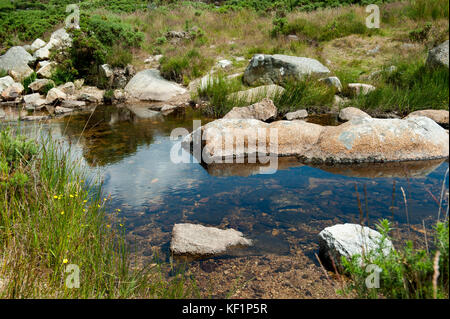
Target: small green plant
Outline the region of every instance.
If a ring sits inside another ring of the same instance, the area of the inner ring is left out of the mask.
[[[32,91],[28,86],[32,83],[37,79],[37,75],[34,71],[33,73],[22,81],[22,84],[24,88],[26,93],[28,94],[32,93]]]
[[[168,79],[176,81],[181,83],[188,84],[190,80],[200,77],[206,73],[213,64],[213,59],[202,56],[200,52],[194,48],[186,52],[173,52],[170,54],[166,54],[160,61],[160,69],[162,76]]]
[[[390,239],[391,224],[386,220],[381,220],[377,226],[378,230],[382,234],[382,238],[376,250],[364,256],[354,255],[351,260],[343,259],[343,263],[346,273],[351,277],[351,282],[347,287],[347,291],[356,293],[358,298],[396,298],[409,299],[448,298],[449,270],[449,228],[448,221],[442,222],[437,222],[433,230],[433,250],[417,249],[411,241],[407,242],[405,246],[392,250],[387,254],[382,252],[385,248],[385,240]],[[368,275],[361,263],[361,257],[364,265],[372,264],[376,265],[381,269],[380,276],[380,283],[378,289],[366,287],[366,279]]]
[[[161,37],[156,38],[156,44],[158,45],[162,45],[166,43],[167,42],[167,38],[165,36],[161,36]]]
[[[284,84],[285,90],[282,94],[278,94],[274,99],[274,103],[277,107],[280,115],[293,111],[304,108],[310,111],[323,111],[328,110],[332,103],[336,92],[334,87],[331,87],[313,78],[306,78],[301,80],[292,80],[288,81]]]
[[[126,48],[120,45],[116,45],[111,48],[111,49],[106,59],[106,62],[113,67],[119,67],[123,68],[125,67],[132,62],[133,58],[133,56],[129,49]]]
[[[8,72],[2,69],[0,69],[0,78],[3,77],[7,76],[8,74]]]
[[[428,36],[430,31],[432,27],[432,23],[431,22],[427,22],[424,26],[416,29],[409,32],[409,37],[412,41],[419,42],[423,42],[428,39]]]
[[[360,95],[351,101],[352,105],[364,110],[387,111],[395,111],[405,115],[413,111],[423,109],[448,109],[449,99],[449,70],[446,68],[439,68],[431,69],[426,66],[423,60],[418,60],[410,59],[396,64],[397,69],[393,72],[383,73],[382,79],[376,85],[377,89],[365,95]]]

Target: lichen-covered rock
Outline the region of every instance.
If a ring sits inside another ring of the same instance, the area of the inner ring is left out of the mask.
[[[247,246],[252,245],[252,241],[243,237],[242,233],[233,229],[228,229],[224,230],[213,227],[207,227],[200,225],[184,223],[186,224],[175,224],[172,233],[172,239],[170,248],[173,253],[177,255],[210,256],[221,254],[225,253],[229,248],[236,246]]]
[[[22,64],[24,65],[18,66],[8,72],[11,77],[17,82],[21,82],[25,79],[31,75],[32,75],[33,71],[28,65]]]
[[[387,239],[382,240],[382,236],[378,231],[356,224],[345,223],[347,224],[340,224],[328,227],[321,231],[318,236],[319,242],[319,254],[331,267],[333,263],[338,270],[342,270],[342,265],[341,261],[343,256],[344,257],[349,260],[355,255],[366,256],[376,253],[377,248],[381,246],[384,255],[388,255],[394,248],[391,241]],[[364,260],[360,259],[360,263]]]
[[[0,94],[7,88],[15,83],[14,79],[10,76],[6,76],[1,78],[0,79]]]
[[[75,86],[73,82],[68,82],[66,83],[61,85],[57,87],[57,88],[63,92],[68,95],[73,95],[75,92],[76,91]]]
[[[72,108],[67,108],[59,106],[57,106],[54,111],[56,115],[62,115],[67,113],[71,113],[75,110]]]
[[[91,103],[101,103],[103,100],[104,95],[104,91],[99,89],[95,87],[88,86],[84,86],[77,94],[77,100],[81,101],[85,101]]]
[[[2,91],[1,96],[4,100],[8,101],[12,101],[21,96],[24,90],[24,88],[22,84],[20,83],[15,83],[13,84]]]
[[[446,41],[440,45],[430,50],[426,61],[426,65],[431,68],[440,67],[445,67],[449,68],[449,40]]]
[[[341,82],[338,77],[334,76],[333,77],[329,77],[321,79],[319,80],[321,81],[328,85],[328,86],[333,87],[335,88],[337,92],[341,92],[342,88],[342,86]]]
[[[370,117],[370,115],[359,109],[354,107],[345,107],[347,108],[343,108],[339,113],[339,119],[343,121],[348,121],[354,118],[361,117]]]
[[[33,93],[35,94],[30,94],[28,99],[25,98],[28,96],[24,96],[25,108],[25,109],[29,111],[33,111],[40,110],[48,104],[47,100],[41,95],[38,93]]]
[[[348,86],[348,88],[352,94],[356,96],[359,95],[366,95],[376,89],[375,87],[369,84],[357,83],[349,83]]]
[[[413,117],[405,120],[397,119],[376,119],[368,117],[358,117],[338,126],[323,126],[302,121],[277,121],[269,124],[253,119],[220,119],[209,123],[198,129],[203,135],[204,140],[203,151],[204,156],[208,156],[208,160],[215,161],[225,158],[240,158],[258,152],[256,145],[264,146],[266,150],[279,156],[299,156],[304,162],[324,163],[347,163],[388,162],[418,160],[424,160],[446,158],[449,154],[449,136],[445,130],[431,119],[424,117]],[[183,145],[186,149],[192,142],[194,133],[199,134],[195,131],[184,139]],[[232,147],[226,147],[225,139],[233,141]],[[258,130],[266,133],[259,141]],[[274,140],[269,139],[272,133],[278,137]]]
[[[311,58],[282,55],[272,55],[256,54],[251,60],[244,73],[243,80],[246,84],[250,85],[261,84],[280,84],[290,78],[301,79],[308,75],[321,76],[325,76],[330,73],[329,69],[316,60]]]
[[[52,89],[48,91],[46,99],[48,104],[51,104],[56,102],[57,101],[61,101],[67,99],[67,95],[64,92],[57,88],[52,88]]]
[[[144,101],[167,101],[178,95],[186,93],[186,90],[176,83],[168,81],[161,77],[159,71],[154,69],[147,69],[136,74],[128,83],[125,87],[125,91],[133,98]]]
[[[46,45],[46,42],[38,38],[39,39],[37,39],[31,44],[30,48],[31,52],[34,52],[43,47]]]
[[[18,74],[22,74],[30,62],[34,61],[33,56],[28,53],[23,47],[19,46],[14,46],[9,49],[4,55],[0,56],[0,70],[3,70],[7,72],[13,71]]]
[[[37,79],[28,85],[28,88],[32,90],[34,92],[38,92],[42,93],[48,86],[53,86],[54,88],[55,84],[54,81],[49,79]]]
[[[57,63],[53,61],[47,64],[46,64],[37,71],[37,75],[43,78],[51,78],[53,73],[55,71],[58,64]]]
[[[449,111],[447,110],[436,110],[431,109],[427,110],[423,110],[415,111],[409,114],[406,118],[409,118],[417,116],[422,116],[427,117],[431,119],[437,123],[445,127],[449,127]]]
[[[255,119],[263,121],[276,117],[277,113],[277,109],[272,100],[268,99],[269,98],[264,98],[263,100],[257,103],[244,107],[235,107],[226,114],[223,118],[226,119]]]

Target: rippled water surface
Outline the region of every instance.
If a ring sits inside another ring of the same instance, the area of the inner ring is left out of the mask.
[[[182,127],[192,131],[192,119],[200,119],[199,113],[189,109],[163,117],[141,119],[128,109],[109,106],[99,106],[95,112],[68,116],[45,125],[53,135],[73,144],[93,174],[100,174],[104,182],[105,193],[109,194],[111,209],[121,208],[119,217],[125,219],[129,238],[135,239],[143,254],[149,254],[154,247],[160,247],[162,252],[168,252],[170,233],[174,223],[189,222],[212,226],[236,228],[255,241],[254,247],[236,251],[232,254],[289,254],[291,245],[314,243],[317,234],[322,228],[340,222],[359,222],[358,196],[366,219],[366,207],[370,225],[380,218],[392,218],[404,225],[407,221],[401,188],[405,190],[408,203],[409,222],[413,225],[431,224],[437,215],[439,197],[448,161],[437,161],[421,163],[355,166],[334,166],[312,167],[303,165],[295,159],[284,159],[280,161],[280,169],[273,175],[258,175],[258,167],[250,165],[219,165],[204,167],[197,163],[173,164],[170,159],[170,151],[176,142],[169,139],[173,128]],[[444,213],[447,206],[447,199],[444,195]],[[448,190],[448,177],[444,184]]]

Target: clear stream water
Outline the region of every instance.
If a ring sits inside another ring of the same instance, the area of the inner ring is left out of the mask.
[[[192,131],[192,119],[201,119],[199,112],[189,109],[164,117],[144,120],[137,118],[129,109],[112,106],[101,106],[93,113],[89,112],[65,117],[45,124],[55,137],[61,137],[64,141],[72,144],[76,153],[81,155],[93,174],[100,174],[103,180],[105,194],[111,196],[108,204],[112,210],[120,207],[119,217],[126,220],[127,231],[131,238],[136,238],[142,254],[149,255],[152,247],[160,247],[163,254],[168,252],[171,231],[174,223],[185,222],[198,223],[209,226],[230,227],[240,230],[255,242],[254,247],[236,250],[231,255],[255,254],[260,255],[271,253],[287,255],[291,244],[308,244],[316,241],[317,234],[323,227],[342,222],[359,222],[360,214],[357,197],[357,188],[364,214],[367,206],[370,226],[381,218],[395,219],[400,225],[407,223],[401,187],[405,190],[408,201],[409,223],[421,228],[423,220],[428,226],[437,218],[438,206],[431,193],[439,200],[442,185],[448,161],[402,164],[403,163],[337,167],[333,166],[314,167],[302,165],[295,158],[281,161],[280,168],[275,174],[267,175],[254,174],[258,169],[247,164],[210,167],[204,167],[197,163],[173,164],[170,159],[170,150],[177,141],[170,140],[170,132],[177,127],[184,127]],[[448,204],[448,194],[443,201],[444,215]],[[333,119],[327,116],[325,124],[335,124]],[[313,118],[314,121],[324,122],[324,118]],[[448,177],[445,181],[446,193],[448,189]]]

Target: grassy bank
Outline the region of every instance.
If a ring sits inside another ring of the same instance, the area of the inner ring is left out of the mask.
[[[64,150],[59,143],[49,138],[28,139],[12,129],[2,129],[0,136],[0,298],[179,298],[192,296],[193,291],[184,275],[166,277],[165,265],[158,264],[138,270],[133,268],[128,245],[124,242],[125,222],[117,217],[118,211],[107,213],[105,206],[106,199],[102,197],[101,187],[93,181],[86,180],[87,176],[80,164],[71,159],[70,150]],[[73,264],[79,267],[80,287],[71,289],[65,285],[68,279],[67,266]]]
[[[391,240],[392,226],[388,220],[383,220],[377,225],[378,231],[382,234],[382,238],[376,250],[362,257],[364,265],[375,265],[380,268],[379,288],[367,288],[366,281],[369,275],[373,270],[366,271],[366,266],[360,266],[361,256],[355,254],[350,261],[343,258],[343,264],[346,272],[350,278],[350,283],[343,292],[352,292],[359,298],[433,299],[448,299],[449,295],[448,287],[449,281],[449,229],[448,218],[435,224],[432,231],[428,233],[424,230],[426,248],[420,248],[412,241],[408,241],[403,247],[397,247],[388,254],[380,253],[386,248],[385,244],[386,240]]]

